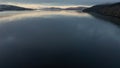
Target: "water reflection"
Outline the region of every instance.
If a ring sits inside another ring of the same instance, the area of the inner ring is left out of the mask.
[[[11,21],[23,19],[28,18],[41,17],[49,17],[53,15],[59,15],[72,16],[77,16],[82,17],[91,16],[89,14],[85,13],[78,13],[74,11],[25,11],[21,12],[23,11],[17,12],[13,11],[15,12],[11,11],[13,12],[1,12],[0,15],[0,21],[3,21],[1,22],[6,21]]]
[[[107,16],[105,16],[93,13],[89,13],[94,17],[102,20],[108,21],[110,23],[120,26],[120,19],[115,17]]]
[[[79,13],[71,11],[34,11],[32,12],[9,12],[6,14],[7,12],[3,12],[0,19],[0,68],[51,68],[101,68],[120,68],[120,39],[120,29],[114,25],[108,22],[93,18],[89,14],[83,13]],[[3,23],[1,22],[5,21],[8,23]]]

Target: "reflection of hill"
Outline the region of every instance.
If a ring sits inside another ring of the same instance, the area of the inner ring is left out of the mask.
[[[111,22],[113,24],[120,26],[120,19],[115,17],[105,16],[94,13],[89,13],[96,18],[100,19]]]
[[[33,10],[33,9],[21,7],[12,5],[7,5],[1,4],[0,7],[0,11],[16,11],[29,10]]]

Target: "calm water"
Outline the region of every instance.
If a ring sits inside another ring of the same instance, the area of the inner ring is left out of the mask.
[[[80,13],[73,11],[33,11],[29,12],[25,11],[27,12],[1,12],[0,15],[0,68],[44,68],[46,67],[51,68],[49,67],[56,68],[106,68],[120,68],[120,28],[117,26],[107,21],[102,20],[94,17],[86,13]]]

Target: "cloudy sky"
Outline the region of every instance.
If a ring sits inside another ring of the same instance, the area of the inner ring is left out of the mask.
[[[3,1],[4,3],[7,2],[13,2],[26,3],[39,3],[39,4],[43,3],[56,4],[75,4],[79,5],[77,4],[86,5],[90,5],[102,3],[111,2],[120,2],[120,0],[0,0],[1,4]]]

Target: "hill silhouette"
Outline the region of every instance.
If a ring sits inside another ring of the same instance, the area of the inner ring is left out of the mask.
[[[96,5],[90,8],[85,9],[82,11],[87,12],[97,13],[102,15],[115,17],[120,18],[120,1],[119,3],[107,4]]]
[[[30,8],[26,8],[17,6],[12,5],[0,4],[0,11],[17,11],[30,10],[34,10]]]

